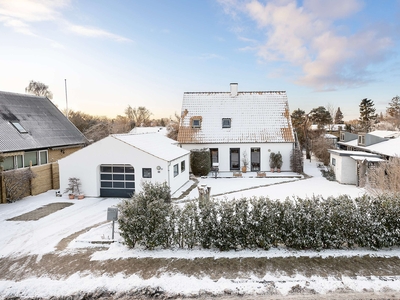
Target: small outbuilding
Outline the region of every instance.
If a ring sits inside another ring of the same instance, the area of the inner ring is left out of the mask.
[[[78,151],[59,161],[61,191],[65,190],[71,177],[79,178],[82,185],[81,189],[86,196],[101,197],[117,197],[128,198],[133,194],[141,191],[141,183],[145,181],[167,183],[173,193],[189,181],[189,152],[177,146],[175,141],[157,133],[150,133],[146,134],[119,134],[111,135]]]
[[[335,174],[336,179],[339,183],[344,184],[351,184],[359,186],[363,186],[365,182],[367,173],[369,168],[379,162],[384,161],[377,155],[373,154],[362,151],[356,151],[336,150],[330,149],[330,164]]]

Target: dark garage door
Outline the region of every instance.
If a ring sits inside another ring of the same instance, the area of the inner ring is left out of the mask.
[[[120,165],[113,164],[109,165],[100,165],[100,197],[113,197],[130,198],[134,194],[135,188],[135,181],[134,168],[130,165]]]

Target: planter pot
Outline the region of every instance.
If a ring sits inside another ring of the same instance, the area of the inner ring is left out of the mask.
[[[242,167],[242,172],[245,173],[247,172],[247,167],[245,166]]]
[[[274,169],[269,170],[273,173],[274,173]]]
[[[281,169],[278,168],[277,171],[279,174],[281,171]]]
[[[78,200],[81,200],[85,198],[85,196],[83,195],[78,195],[77,199],[78,197]]]
[[[73,194],[69,194],[68,197],[69,195],[69,199],[75,199],[75,195]]]

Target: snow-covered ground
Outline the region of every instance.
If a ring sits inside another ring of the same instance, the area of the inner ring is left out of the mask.
[[[55,280],[45,275],[22,280],[17,282],[5,280],[0,281],[0,297],[7,295],[14,295],[34,297],[65,296],[81,291],[92,292],[98,288],[102,288],[113,291],[122,291],[137,287],[155,286],[175,294],[196,295],[200,291],[218,294],[227,290],[238,291],[245,294],[266,293],[264,281],[273,282],[278,291],[285,296],[296,283],[323,294],[340,288],[358,291],[368,290],[379,291],[386,289],[400,291],[400,278],[395,276],[390,280],[382,280],[377,277],[349,277],[333,278],[290,276],[267,272],[262,278],[254,276],[245,280],[240,279],[234,280],[222,278],[216,281],[206,277],[201,278],[176,274],[165,274],[160,277],[145,279],[136,274],[130,275],[120,274],[112,276],[105,274],[101,275],[77,273],[62,280]],[[107,220],[107,208],[115,206],[120,199],[87,198],[82,200],[72,200],[74,204],[36,221],[6,221],[9,219],[51,203],[60,202],[71,202],[66,196],[56,198],[54,190],[43,194],[26,198],[17,202],[0,206],[0,258],[30,255],[38,255],[38,259],[45,254],[55,252],[57,244],[63,239],[86,228],[93,227],[92,229],[75,237],[61,253],[65,254],[72,253],[78,249],[97,246],[92,241],[106,241],[111,239],[112,228],[110,223],[97,225]],[[331,182],[322,177],[315,161],[305,161],[305,173],[313,177],[307,179],[269,178],[224,178],[216,179],[210,178],[200,179],[198,184],[206,184],[211,187],[212,194],[226,194],[218,197],[228,199],[257,196],[267,196],[273,199],[283,199],[294,196],[309,197],[320,195],[326,197],[346,194],[355,197],[362,195],[366,191],[351,185],[341,185],[336,182]],[[193,259],[197,257],[229,258],[260,257],[296,257],[305,256],[310,257],[361,256],[365,255],[387,257],[400,257],[400,249],[390,249],[375,251],[360,249],[353,250],[295,251],[280,248],[267,251],[251,250],[220,252],[212,250],[162,250],[148,251],[141,249],[129,249],[123,245],[116,224],[115,242],[93,254],[90,260],[97,261],[131,258],[178,258]],[[195,188],[184,200],[196,197],[198,192]]]

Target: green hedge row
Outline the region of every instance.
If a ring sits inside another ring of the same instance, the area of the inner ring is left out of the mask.
[[[282,244],[294,249],[332,249],[351,248],[355,246],[377,249],[384,247],[400,246],[400,198],[385,196],[378,198],[365,196],[354,199],[344,196],[335,198],[289,199],[282,201],[273,201],[264,197],[221,202],[211,201],[203,204],[193,201],[182,207],[167,203],[153,194],[144,201],[144,196],[139,201],[137,196],[132,199],[123,201],[119,206],[120,214],[119,224],[122,237],[129,247],[134,247],[139,244],[149,249],[158,247],[167,248],[177,247],[184,248],[200,247],[205,248],[216,248],[222,251],[234,249],[268,249]]]

